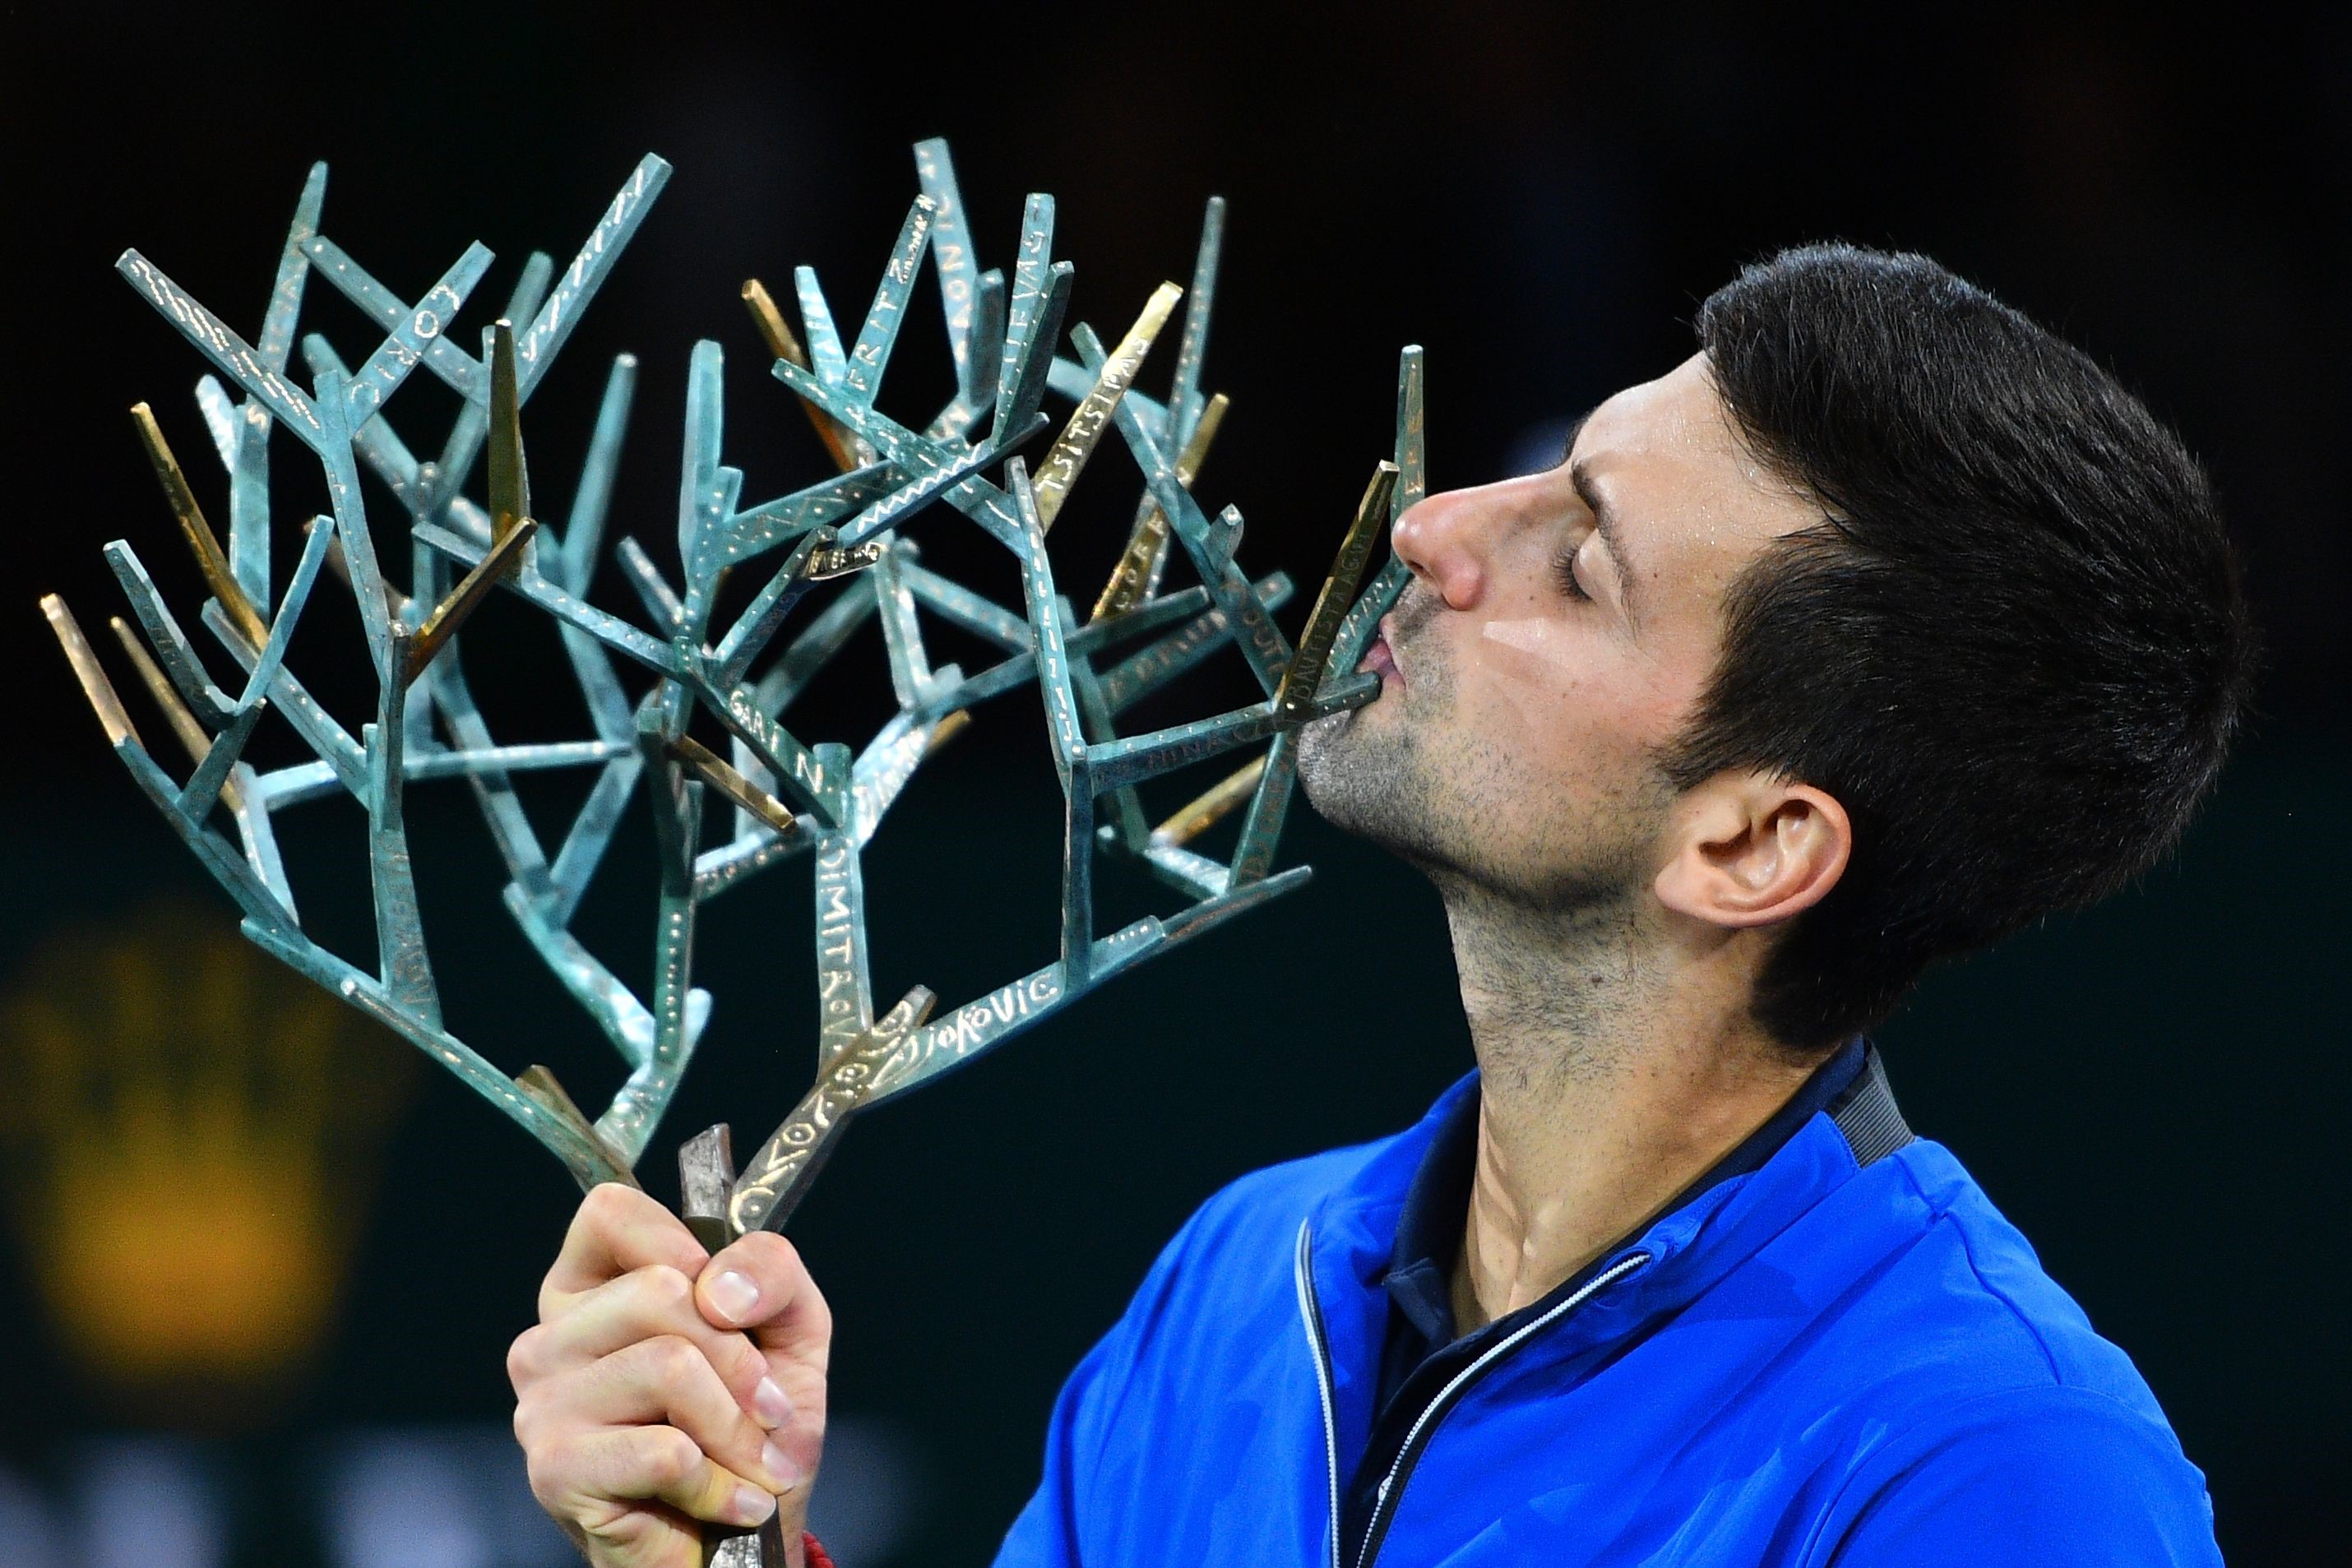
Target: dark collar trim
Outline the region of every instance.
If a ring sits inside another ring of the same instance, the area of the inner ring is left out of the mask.
[[[1864,1059],[1860,1073],[1822,1108],[1844,1135],[1859,1167],[1865,1168],[1916,1140],[1895,1101],[1876,1047],[1866,1044]]]

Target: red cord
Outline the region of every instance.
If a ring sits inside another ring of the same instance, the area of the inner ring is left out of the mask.
[[[814,1534],[804,1531],[803,1537],[803,1551],[807,1568],[835,1568],[835,1564]]]

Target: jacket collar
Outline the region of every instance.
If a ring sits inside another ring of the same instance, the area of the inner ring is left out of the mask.
[[[1398,1213],[1390,1263],[1381,1283],[1415,1329],[1436,1348],[1457,1337],[1450,1301],[1450,1277],[1461,1243],[1475,1168],[1480,1103],[1474,1073],[1463,1082],[1475,1085],[1471,1093],[1449,1093],[1429,1123],[1430,1135]],[[1714,1187],[1762,1167],[1816,1113],[1828,1106],[1863,1074],[1866,1043],[1858,1036],[1821,1064],[1782,1107],[1664,1206],[1665,1217],[1695,1202]],[[1538,1317],[1633,1243],[1639,1231],[1603,1251],[1600,1258],[1538,1300],[1491,1325],[1507,1333],[1523,1317]]]
[[[1641,1264],[1543,1333],[1559,1354],[1611,1337],[1639,1322],[1686,1305],[1754,1254],[1863,1166],[1910,1139],[1894,1105],[1874,1046],[1858,1037],[1826,1061],[1784,1107],[1653,1218],[1528,1312],[1533,1313],[1591,1277],[1640,1254]],[[1465,1125],[1474,1146],[1479,1078],[1475,1071],[1450,1087],[1415,1125],[1374,1152],[1347,1182],[1322,1198],[1309,1218],[1314,1279],[1329,1338],[1343,1427],[1366,1424],[1390,1298],[1383,1282],[1401,1260],[1412,1268],[1440,1224],[1450,1224],[1454,1246],[1464,1219],[1458,1207],[1448,1221],[1434,1207],[1450,1199],[1449,1180],[1438,1160],[1464,1158]]]

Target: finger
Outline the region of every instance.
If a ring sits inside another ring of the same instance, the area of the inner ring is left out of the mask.
[[[744,1329],[765,1354],[772,1383],[785,1397],[785,1418],[772,1427],[770,1442],[799,1474],[813,1479],[823,1451],[832,1322],[829,1310],[796,1249],[781,1236],[757,1231],[723,1248],[705,1268],[697,1282],[697,1301],[706,1318]]]
[[[686,1432],[711,1459],[778,1492],[787,1491],[803,1481],[804,1467],[789,1457],[747,1413],[693,1343],[677,1336],[664,1336],[634,1343],[586,1367],[561,1375],[535,1393],[527,1415],[519,1408],[519,1422],[527,1422],[526,1443],[542,1430],[580,1427],[667,1424]]]
[[[591,1531],[576,1521],[561,1521],[573,1542],[596,1568],[707,1568],[707,1525],[662,1504],[649,1502],[628,1505],[603,1504],[613,1512],[610,1523]]]
[[[686,1339],[698,1349],[740,1405],[770,1428],[781,1424],[789,1413],[789,1402],[770,1375],[768,1360],[745,1334],[714,1327],[697,1307],[695,1281],[674,1268],[655,1263],[569,1298],[558,1314],[518,1338],[509,1355],[509,1372],[519,1392],[538,1380],[593,1363],[637,1343],[666,1336]]]
[[[642,1267],[662,1264],[692,1277],[700,1270],[709,1255],[678,1218],[644,1193],[612,1182],[595,1186],[583,1201],[567,1233],[564,1244],[542,1287],[540,1304],[543,1319],[565,1299]]]
[[[697,1301],[707,1319],[718,1326],[746,1331],[764,1351],[791,1357],[822,1371],[828,1363],[832,1324],[829,1310],[796,1249],[781,1236],[763,1231],[743,1236],[722,1249],[698,1270]]]
[[[532,1490],[558,1519],[570,1520],[593,1537],[615,1537],[635,1532],[624,1525],[631,1503],[662,1503],[692,1518],[716,1523],[750,1526],[762,1522],[776,1508],[773,1495],[711,1459],[688,1434],[669,1426],[645,1426],[591,1430],[532,1458]]]

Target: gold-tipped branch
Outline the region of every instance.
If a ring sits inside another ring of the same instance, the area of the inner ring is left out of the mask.
[[[1164,281],[1152,294],[1138,319],[1104,362],[1092,388],[1082,399],[1045,458],[1037,465],[1034,486],[1041,531],[1050,529],[1069,492],[1113,417],[1113,413],[1182,295],[1181,287]]]
[[[925,747],[924,756],[927,759],[935,755],[964,731],[971,722],[969,709],[957,709],[947,714],[938,722]]]
[[[134,630],[120,616],[110,617],[110,625],[146,688],[163,712],[194,766],[201,768],[210,755],[212,739],[165,675]],[[221,802],[233,812],[242,812],[246,804],[242,790],[233,773],[223,778],[220,792]]]
[[[261,615],[237,582],[177,460],[164,438],[149,405],[143,402],[132,405],[130,411],[143,446],[206,584],[248,643],[258,651],[268,641],[268,628]]]
[[[791,809],[691,736],[681,735],[667,742],[671,753],[727,797],[754,815],[779,834],[788,839],[800,832],[798,822]]]
[[[581,1110],[546,1066],[534,1064],[514,1079],[518,1090],[545,1111],[568,1124],[574,1133],[607,1155],[614,1174],[613,1179],[623,1185],[642,1190],[626,1159],[621,1157]]]
[[[747,1163],[729,1198],[729,1218],[738,1234],[782,1227],[842,1128],[871,1093],[876,1075],[906,1037],[928,1019],[938,998],[919,984],[827,1059],[834,1071],[823,1073],[793,1112]]]
[[[1151,831],[1150,842],[1157,846],[1181,847],[1252,799],[1267,763],[1263,755],[1215,784],[1177,811]]]
[[[1147,496],[1127,547],[1091,612],[1090,621],[1100,621],[1132,609],[1149,596],[1170,544],[1171,523],[1156,501]],[[1226,394],[1220,392],[1210,399],[1173,467],[1178,486],[1189,490],[1201,469],[1231,403]]]
[[[1400,470],[1392,461],[1379,463],[1313,610],[1307,627],[1276,693],[1275,705],[1286,717],[1310,715],[1341,622],[1353,601],[1360,581],[1381,528],[1388,522],[1391,503]]]
[[[140,744],[140,738],[116,692],[78,622],[60,595],[53,593],[42,597],[41,606],[111,745]]]
[[[502,536],[484,557],[427,615],[410,641],[404,680],[413,685],[487,596],[499,579],[513,575],[522,554],[538,529],[537,519],[526,516]]]
[[[806,371],[813,369],[808,355],[761,279],[746,279],[740,295],[772,355]],[[803,399],[801,406],[840,471],[846,472],[861,465],[854,436],[815,404]]]
[[[193,763],[202,763],[210,749],[211,737],[183,700],[131,627],[121,616],[111,616],[109,624],[140,677]]]

